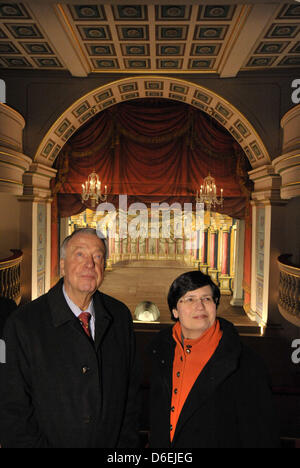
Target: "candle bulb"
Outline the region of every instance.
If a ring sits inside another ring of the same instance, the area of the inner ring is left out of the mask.
[[[105,184],[105,194],[107,194],[107,186]]]

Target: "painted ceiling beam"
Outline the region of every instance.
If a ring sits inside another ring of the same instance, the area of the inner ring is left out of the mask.
[[[48,2],[44,3],[30,3],[30,9],[38,20],[39,25],[42,27],[50,42],[55,48],[59,57],[73,77],[85,77],[91,72],[90,67],[74,37],[72,37],[70,28],[68,28],[66,20],[63,15],[61,10],[56,6]]]
[[[271,5],[261,4],[263,5],[245,6],[237,24],[236,25],[235,31],[227,45],[227,53],[225,53],[219,67],[219,73],[221,78],[235,77],[240,70],[245,64],[245,58],[250,57],[251,52],[256,42],[261,35],[263,30],[267,27],[275,12],[278,8],[278,4],[269,4]]]

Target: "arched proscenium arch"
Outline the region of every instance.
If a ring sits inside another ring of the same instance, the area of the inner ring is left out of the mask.
[[[133,77],[115,81],[95,89],[78,100],[63,113],[51,127],[40,144],[34,158],[34,162],[43,164],[47,166],[52,166],[61,149],[72,135],[85,123],[96,114],[118,103],[141,98],[163,98],[175,100],[189,104],[209,114],[230,132],[243,149],[253,169],[266,164],[270,164],[270,158],[263,142],[249,121],[232,105],[219,95],[203,87],[190,82],[173,78],[157,76],[145,76],[143,77]]]

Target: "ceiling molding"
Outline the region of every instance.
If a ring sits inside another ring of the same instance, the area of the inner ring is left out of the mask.
[[[265,0],[263,4],[259,1],[196,1],[186,3],[174,1],[139,2],[133,1],[126,5],[120,1],[107,1],[103,4],[88,0],[80,4],[78,0],[59,3],[47,0],[41,1],[31,0],[23,3],[10,1],[0,3],[0,69],[57,71],[65,70],[75,77],[86,77],[93,73],[154,74],[211,74],[223,78],[234,77],[242,71],[285,69],[293,71],[300,67],[300,2],[285,3]]]

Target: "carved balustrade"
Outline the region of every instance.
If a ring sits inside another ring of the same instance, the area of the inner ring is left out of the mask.
[[[13,255],[7,258],[0,260],[0,295],[14,300],[18,305],[21,299],[20,270],[23,254],[21,250],[12,250]]]
[[[290,260],[291,255],[287,254],[278,257],[278,263],[280,274],[279,290],[278,307],[281,314],[284,318],[295,325],[300,326],[300,267],[293,265]]]

